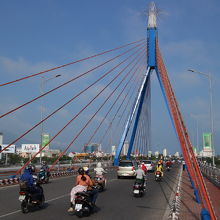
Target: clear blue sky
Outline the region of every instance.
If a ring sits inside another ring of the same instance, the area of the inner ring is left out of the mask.
[[[138,0],[95,0],[91,1],[67,0],[42,0],[34,1],[30,0],[10,1],[2,0],[0,4],[0,70],[2,82],[10,80],[54,66],[66,63],[76,59],[81,58],[133,41],[146,37],[146,11],[150,1]],[[214,127],[215,131],[214,142],[217,153],[220,153],[219,147],[220,137],[220,108],[219,93],[220,83],[219,70],[220,32],[219,28],[220,12],[220,2],[216,0],[198,0],[190,1],[158,0],[154,2],[160,11],[158,22],[159,44],[167,69],[193,143],[196,144],[196,118],[198,119],[199,139],[199,145],[202,145],[201,133],[210,131],[208,84],[207,78],[186,71],[190,68],[207,73],[212,73],[213,79],[213,97]],[[153,76],[152,103],[152,145],[153,151],[160,150],[165,147],[172,153],[180,149],[167,112],[156,78]],[[35,105],[1,120],[1,130],[5,135],[5,143],[9,142],[40,119],[39,107],[41,103]],[[39,94],[40,78],[30,80],[28,85],[22,82],[18,87],[12,86],[1,88],[1,104],[0,113]],[[71,97],[70,92],[81,88],[79,84],[74,87],[69,87],[61,94],[44,100],[48,112],[55,107],[55,101],[64,99],[63,94],[67,97]],[[48,129],[57,129],[63,116],[67,121],[70,109],[66,109],[52,124],[44,125]],[[63,82],[70,76],[62,70],[56,72],[63,75],[58,79],[48,82],[47,89],[57,85],[58,81]],[[64,135],[54,143],[54,147],[65,146],[71,141]],[[29,136],[23,142],[28,141],[37,142],[40,130]],[[83,139],[77,144],[76,150],[80,148],[83,143]],[[44,77],[52,77],[54,73]],[[78,66],[79,71],[83,66]]]

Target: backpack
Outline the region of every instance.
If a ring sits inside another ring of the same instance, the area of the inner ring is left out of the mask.
[[[21,179],[19,183],[20,187],[20,190],[27,190],[28,188],[28,186],[27,181],[22,180]]]

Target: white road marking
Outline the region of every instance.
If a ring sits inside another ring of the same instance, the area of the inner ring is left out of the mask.
[[[63,198],[70,195],[70,193],[66,194],[65,194],[61,196],[50,199],[45,201],[46,203],[49,202]],[[1,218],[11,215],[15,214],[19,212],[21,212],[21,210],[18,210],[11,212],[0,216],[0,218]]]
[[[16,213],[21,212],[21,210],[16,210],[18,211],[11,212],[4,215],[1,215],[0,218],[2,218]]]
[[[66,194],[65,194],[61,196],[53,198],[49,200],[44,201],[46,202],[49,202],[57,200],[65,197],[70,195],[70,193]],[[21,212],[21,210],[18,210],[11,212],[0,216],[0,218],[1,218],[11,215]],[[111,179],[107,182],[112,182],[118,179]],[[62,177],[65,178],[71,177],[73,176],[69,176],[67,177]],[[59,179],[61,179],[60,177]]]

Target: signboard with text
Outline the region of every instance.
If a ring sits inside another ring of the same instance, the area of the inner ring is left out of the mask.
[[[211,133],[203,133],[203,144],[204,150],[211,150],[212,148],[212,139],[211,141],[212,138]]]
[[[38,144],[22,144],[21,147],[22,152],[31,153],[35,153],[39,151],[40,147],[40,145]]]
[[[3,154],[7,153],[15,153],[15,145],[12,145],[10,146],[1,153],[5,153]],[[3,149],[9,145],[1,145],[2,149]]]
[[[47,145],[49,142],[50,141],[49,134],[43,133],[42,136],[42,146],[43,148],[46,144],[47,146],[43,149],[45,150],[49,150],[49,145]]]

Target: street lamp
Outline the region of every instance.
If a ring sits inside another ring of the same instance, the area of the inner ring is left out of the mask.
[[[214,127],[213,110],[213,106],[212,89],[212,78],[211,73],[205,73],[197,71],[192,69],[188,69],[188,71],[200,74],[206,76],[209,80],[209,88],[210,104],[210,117],[211,125],[210,123],[211,129],[211,140],[212,154],[213,162],[213,166],[215,166],[215,153],[213,141]]]
[[[48,79],[44,79],[46,78],[42,76],[41,79],[42,79],[41,82],[40,90],[40,94],[43,95],[45,91],[45,86],[47,82],[61,76],[61,74],[58,74]],[[43,140],[43,136],[44,130],[43,121],[41,124],[41,136],[40,140],[41,139],[40,149],[41,151]],[[44,109],[43,104],[44,106],[43,100],[42,98],[41,105],[41,122],[43,119],[44,113]],[[40,165],[42,162],[42,153],[40,150]]]

